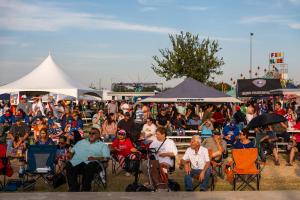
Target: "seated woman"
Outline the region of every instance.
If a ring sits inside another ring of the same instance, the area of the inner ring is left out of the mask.
[[[150,144],[149,148],[151,149],[151,148],[155,149],[156,153],[155,157],[158,161],[160,165],[160,167],[164,173],[164,179],[168,180],[167,177],[167,173],[170,167],[174,167],[174,160],[171,159],[175,157],[176,157],[178,152],[177,148],[173,140],[166,138],[167,134],[167,133],[166,129],[162,127],[158,127],[156,131],[156,139]]]
[[[34,123],[32,127],[33,128],[34,136],[34,140],[37,141],[40,135],[40,131],[47,126],[46,125],[46,124],[43,117],[37,117],[34,119]]]
[[[46,128],[44,128],[40,130],[40,134],[38,139],[36,143],[38,145],[55,145],[55,144],[51,138],[50,138]]]
[[[212,122],[210,120],[206,120],[200,127],[199,125],[199,129],[201,132],[201,138],[204,139],[210,137],[212,137],[214,128]]]
[[[67,143],[69,146],[73,146],[78,142],[83,139],[81,135],[78,130],[74,130],[69,134],[67,134]]]
[[[135,149],[130,139],[128,138],[126,138],[126,131],[124,130],[120,130],[119,132],[118,130],[117,138],[113,141],[112,146],[112,151],[116,156],[119,163],[122,168],[126,167],[125,166],[125,158],[127,157],[132,160],[136,159],[136,155],[132,153],[136,153],[137,151],[136,147]],[[127,171],[125,176],[129,176],[130,175]]]
[[[113,113],[110,113],[107,117],[107,118],[104,122],[102,126],[102,136],[103,136],[105,141],[107,142],[111,142],[114,141],[115,137],[116,137],[117,127],[117,123],[115,121],[115,117]]]
[[[299,152],[300,148],[300,132],[296,133],[294,133],[292,138],[291,139],[292,143],[292,147],[290,152],[289,161],[287,164],[287,166],[293,166],[293,162],[296,154]],[[300,126],[300,122],[299,122],[293,127],[297,130],[298,129],[299,131]]]
[[[248,139],[249,135],[249,133],[248,129],[244,128],[244,130],[243,128],[241,132],[240,130],[239,139],[233,144],[233,148],[236,149],[250,148],[254,148],[254,143]]]

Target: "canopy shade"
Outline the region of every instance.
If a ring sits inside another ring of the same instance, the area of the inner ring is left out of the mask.
[[[8,84],[0,87],[0,94],[5,93],[19,92],[26,91],[45,91],[53,93],[63,94],[77,98],[81,95],[89,92],[93,92],[97,91],[84,86],[77,81],[73,79],[69,76],[55,63],[50,54],[38,67],[37,67],[32,71],[18,80]]]
[[[184,81],[175,87],[164,92],[158,94],[152,97],[147,98],[141,102],[213,102],[241,102],[237,99],[208,86],[207,86],[202,83],[191,78],[186,78]]]

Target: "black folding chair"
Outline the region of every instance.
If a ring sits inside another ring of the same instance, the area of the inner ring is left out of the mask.
[[[99,165],[98,169],[94,176],[92,188],[93,193],[94,192],[99,190],[99,188],[103,188],[105,190],[107,187],[107,169],[109,160],[105,160],[103,161],[97,161]]]

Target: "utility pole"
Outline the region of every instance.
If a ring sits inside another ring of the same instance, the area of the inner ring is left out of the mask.
[[[250,33],[250,70],[249,71],[250,75],[250,79],[252,79],[252,71],[253,73],[252,68],[252,37],[254,34],[255,33]]]

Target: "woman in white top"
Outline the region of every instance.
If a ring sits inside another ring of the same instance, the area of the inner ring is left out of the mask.
[[[147,118],[146,122],[143,126],[142,131],[142,135],[144,139],[148,141],[152,141],[156,139],[156,137],[155,136],[157,127],[156,126],[153,122],[153,119],[151,118]]]
[[[177,156],[178,152],[177,148],[173,140],[166,138],[167,135],[166,130],[166,129],[162,127],[158,127],[156,131],[156,139],[151,143],[149,148],[153,148],[157,151],[156,155],[156,159],[159,161],[160,165],[163,169],[166,174],[167,172],[169,167],[173,167],[175,163],[173,162],[175,161],[170,158]]]

